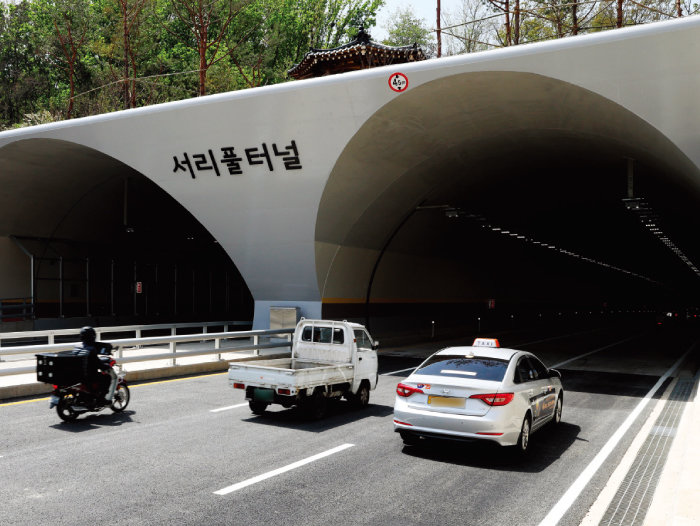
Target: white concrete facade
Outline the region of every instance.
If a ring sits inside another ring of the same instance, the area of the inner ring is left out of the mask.
[[[525,74],[555,85],[572,85],[628,111],[669,141],[662,144],[649,134],[640,137],[659,150],[653,154],[672,163],[690,188],[700,188],[700,15],[679,20],[487,52],[364,71],[218,95],[0,133],[0,161],[16,156],[1,167],[31,171],[32,157],[25,152],[26,166],[17,161],[15,148],[36,144],[38,148],[51,148],[54,140],[84,146],[124,163],[153,181],[190,211],[223,246],[243,276],[256,302],[256,327],[265,326],[270,305],[297,305],[305,316],[320,316],[323,297],[335,295],[323,289],[336,252],[351,227],[324,227],[327,239],[319,239],[317,222],[327,184],[348,144],[367,126],[385,126],[387,135],[403,123],[371,121],[382,109],[400,108],[401,98],[416,94],[456,93],[472,74]],[[234,147],[242,173],[230,175],[221,149]],[[393,73],[401,71],[410,82],[405,92],[394,92],[388,83]],[[587,123],[586,134],[620,135],[614,139],[624,141],[625,130],[612,130]],[[291,153],[282,154],[294,140],[300,169],[294,167]],[[256,157],[265,145],[271,158]],[[192,163],[193,173],[184,165],[185,154]],[[440,106],[450,108],[451,100],[439,100]],[[212,170],[212,154],[220,175]],[[406,126],[421,127],[407,118]],[[374,254],[378,246],[366,246]],[[10,203],[7,194],[0,203]]]

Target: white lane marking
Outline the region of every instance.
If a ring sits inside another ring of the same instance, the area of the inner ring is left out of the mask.
[[[623,423],[610,438],[604,446],[568,489],[557,503],[540,523],[539,526],[554,526],[560,521],[564,514],[575,501],[603,463],[617,445],[655,393],[661,386],[675,371],[693,348],[687,350],[655,384],[629,415]]]
[[[626,342],[640,337],[640,335],[635,335],[630,337],[626,338],[605,346],[591,351],[574,357],[559,363],[552,366],[552,368],[556,368],[592,354],[606,350],[610,348]]]
[[[641,336],[635,335],[630,337],[623,339],[608,345],[574,357],[554,365],[550,367],[555,368],[587,356],[607,349],[618,345]],[[580,333],[575,333],[570,335],[560,336],[518,345],[515,347],[521,347],[523,346],[546,341],[553,339],[557,339],[587,332],[594,332],[592,331],[583,331]],[[383,376],[388,376],[408,371],[414,371],[418,366],[414,367],[381,374]]]
[[[242,407],[250,405],[247,403],[242,403],[240,404],[210,410],[210,412],[214,413]]]
[[[387,373],[382,373],[382,376],[388,375],[392,375],[408,371],[412,371],[416,369],[417,367],[418,366],[391,372]]]
[[[560,335],[534,341],[527,342],[514,345],[513,348],[518,348],[545,342],[559,339],[568,338],[582,334],[584,334],[601,331],[603,329],[589,329],[591,330],[586,330],[568,334]]]
[[[342,445],[318,454],[277,469],[257,476],[222,489],[214,492],[216,495],[226,495],[246,487],[278,475],[300,467],[320,459],[324,458],[354,446],[354,444],[347,443]]]

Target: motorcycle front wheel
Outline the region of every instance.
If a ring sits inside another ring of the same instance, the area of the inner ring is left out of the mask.
[[[57,414],[63,421],[67,422],[71,422],[77,419],[80,414],[73,410],[72,405],[75,400],[72,396],[62,396],[58,403],[56,407]]]
[[[130,400],[130,391],[126,385],[121,384],[117,386],[114,397],[114,401],[111,405],[111,409],[115,412],[120,412],[125,410]]]

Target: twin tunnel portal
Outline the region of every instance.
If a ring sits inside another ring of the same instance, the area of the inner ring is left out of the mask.
[[[345,142],[325,179],[316,212],[313,245],[316,278],[323,316],[377,320],[384,318],[440,319],[449,324],[480,315],[516,316],[674,310],[696,315],[700,286],[700,214],[700,168],[656,127],[621,105],[584,87],[537,73],[517,71],[480,71],[448,74],[416,86],[377,108]],[[27,137],[0,144],[0,233],[33,258],[31,293],[43,315],[172,317],[253,316],[256,295],[237,266],[238,256],[248,260],[253,256],[234,252],[168,191],[136,169],[96,148],[56,137]]]

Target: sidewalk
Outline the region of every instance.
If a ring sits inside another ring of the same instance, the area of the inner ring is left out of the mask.
[[[695,376],[694,386],[680,423],[650,507],[645,517],[644,526],[700,526],[700,398],[698,394],[700,371]]]

